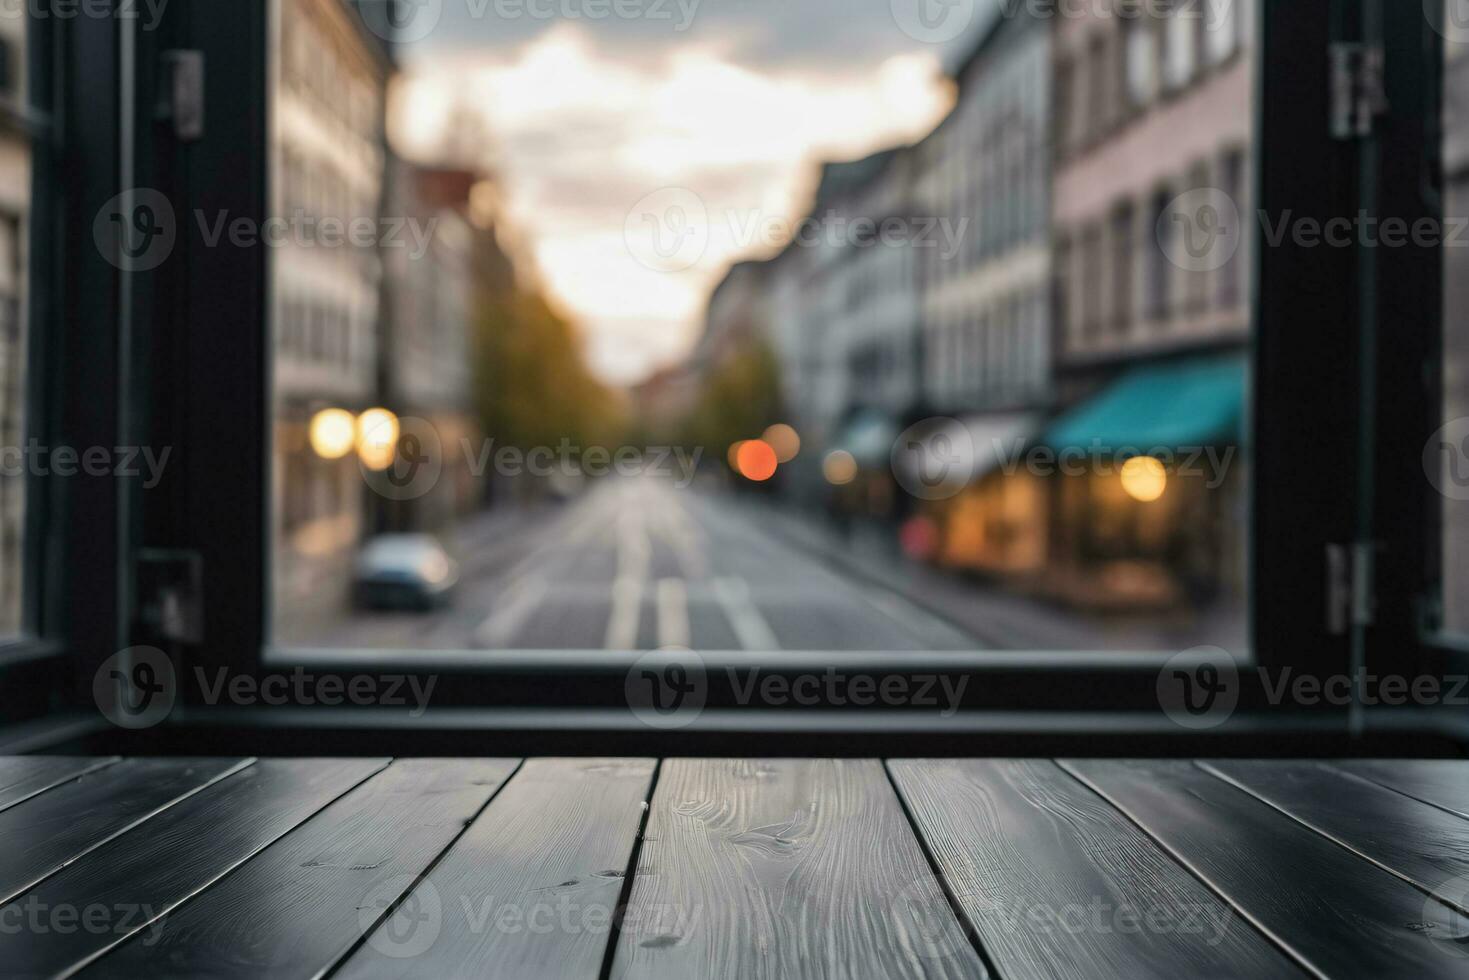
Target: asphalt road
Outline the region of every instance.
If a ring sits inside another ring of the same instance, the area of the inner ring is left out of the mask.
[[[782,520],[717,492],[675,488],[666,480],[644,478],[602,482],[572,502],[528,511],[494,511],[467,525],[453,544],[461,559],[462,580],[452,607],[431,614],[347,612],[320,621],[309,635],[295,638],[312,646],[449,649],[598,649],[643,650],[672,646],[704,650],[886,650],[973,650],[985,644],[893,591],[847,574],[782,533]]]

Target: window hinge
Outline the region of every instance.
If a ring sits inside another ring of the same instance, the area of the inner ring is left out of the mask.
[[[1388,109],[1385,85],[1385,54],[1381,43],[1333,42],[1329,48],[1331,79],[1331,129],[1333,138],[1344,141],[1364,138],[1372,134],[1375,119]]]
[[[137,560],[138,625],[152,638],[159,641],[186,644],[197,644],[203,641],[203,594],[202,556],[197,551],[177,549],[149,549],[140,549]]]
[[[156,114],[160,121],[172,122],[175,136],[180,142],[187,143],[201,139],[204,133],[205,111],[205,65],[204,52],[197,50],[168,50],[161,54],[162,66],[160,92]]]
[[[1351,544],[1327,544],[1326,549],[1326,624],[1329,635],[1344,635],[1352,628],[1370,626],[1374,619],[1374,600],[1375,546],[1369,542],[1358,542]]]

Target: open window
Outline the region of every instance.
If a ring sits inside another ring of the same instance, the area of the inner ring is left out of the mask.
[[[65,547],[103,549],[72,582],[100,614],[73,628],[72,650],[92,668],[135,643],[158,650],[177,680],[178,724],[510,729],[657,733],[669,704],[691,733],[770,730],[949,732],[1214,732],[1175,722],[1163,688],[1227,676],[1239,709],[1219,731],[1365,730],[1354,703],[1285,704],[1262,679],[1287,671],[1350,674],[1406,643],[1428,660],[1456,627],[1454,508],[1394,508],[1389,490],[1426,498],[1394,449],[1452,420],[1453,338],[1383,343],[1387,313],[1439,316],[1440,251],[1319,245],[1300,225],[1379,208],[1433,215],[1434,126],[1424,104],[1443,52],[1429,19],[1354,0],[1314,3],[1316,17],[1275,2],[1095,6],[1062,17],[1045,5],[1012,5],[942,29],[886,8],[866,19],[814,9],[761,16],[713,3],[682,26],[647,15],[577,23],[447,4],[270,0],[210,14],[169,8],[157,24],[75,27],[71,44],[96,43],[129,96],[97,122],[99,144],[120,161],[76,207],[114,213],[129,236],[166,212],[175,237],[158,264],[110,261],[70,229],[52,249],[101,288],[37,296],[103,336],[117,361],[68,358],[62,402],[38,416],[123,444],[171,447],[159,479],[79,484]],[[340,680],[391,673],[436,681],[433,710],[404,718],[377,705],[240,702],[224,683],[304,674]],[[790,692],[798,680],[943,677],[953,703]],[[1390,398],[1442,341],[1443,399]],[[1423,153],[1386,155],[1386,132],[1414,137]],[[755,40],[737,51],[714,42],[739,26]]]

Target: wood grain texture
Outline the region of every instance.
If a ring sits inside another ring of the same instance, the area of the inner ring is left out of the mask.
[[[1350,774],[1322,762],[1258,762],[1219,761],[1201,764],[1208,770],[1226,778],[1327,837],[1377,863],[1469,914],[1469,820]]]
[[[0,962],[6,977],[67,976],[135,933],[155,926],[157,920],[243,863],[386,764],[387,760],[263,759],[164,810],[139,827],[106,843],[0,911],[0,922],[25,922],[19,931],[0,930]],[[50,917],[56,909],[97,916],[93,925],[65,932]],[[164,972],[165,963],[153,963],[147,973]]]
[[[1456,813],[1469,820],[1469,761],[1453,760],[1352,760],[1335,763],[1339,768],[1424,802]]]
[[[0,813],[0,903],[7,902],[74,860],[206,786],[250,764],[249,759],[160,759],[134,758],[91,772]]]
[[[90,772],[94,772],[120,761],[120,757],[38,756],[0,758],[0,810],[4,810]]]
[[[1303,971],[1101,797],[1047,760],[890,761],[895,783],[959,905],[997,971],[1007,980],[1069,978],[1088,980],[1200,977],[1303,978]]]
[[[81,976],[114,977],[312,978],[333,966],[451,843],[516,768],[516,760],[466,760],[402,759],[335,801],[226,878],[171,913],[154,929],[146,930],[92,963]]]
[[[974,978],[988,975],[936,880],[880,762],[869,760],[679,760],[664,761],[611,976],[687,980],[738,978]]]
[[[527,762],[392,916],[347,961],[333,978],[417,977],[594,980],[599,976],[613,929],[617,907],[656,765],[649,759],[535,759]]]
[[[1464,978],[1466,970],[1463,942],[1469,941],[1469,919],[1294,820],[1249,794],[1188,761],[1068,761],[1064,765],[1104,795],[1263,930],[1322,976],[1376,980],[1386,977]]]

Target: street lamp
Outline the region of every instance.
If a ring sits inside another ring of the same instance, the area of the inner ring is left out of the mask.
[[[341,459],[352,451],[355,440],[355,420],[353,414],[341,408],[328,408],[315,413],[309,424],[309,442],[314,452],[320,457],[327,460]]]

